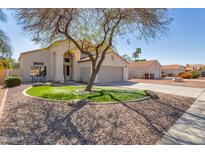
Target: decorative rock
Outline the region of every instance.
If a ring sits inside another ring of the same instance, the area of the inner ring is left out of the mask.
[[[35,83],[32,85],[33,87],[46,86],[52,86],[54,85],[48,82],[44,83],[42,83],[38,82],[40,83]]]
[[[183,78],[177,77],[176,77],[172,79],[174,80],[172,81],[179,82],[183,82]]]
[[[43,86],[43,83],[35,83],[31,86],[36,87]]]
[[[48,82],[44,83],[45,86],[51,86],[52,84]]]
[[[154,99],[159,99],[159,96],[152,91],[146,90],[145,89],[145,93],[149,96]]]

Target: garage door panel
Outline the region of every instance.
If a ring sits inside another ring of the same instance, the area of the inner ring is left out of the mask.
[[[90,67],[82,67],[84,68],[80,68],[81,77],[81,81],[86,82],[90,81],[89,80],[90,74]]]
[[[110,82],[119,81],[123,81],[123,67],[119,67],[107,66],[102,66],[99,71],[98,80],[101,83]]]

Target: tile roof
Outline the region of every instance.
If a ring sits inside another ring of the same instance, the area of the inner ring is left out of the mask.
[[[133,67],[131,66],[133,66],[137,68],[146,68],[150,66],[154,63],[156,62],[159,63],[157,60],[149,60],[145,61],[140,61],[130,62],[129,66]]]
[[[128,63],[126,60],[115,51],[111,49],[111,51],[106,53],[107,54],[108,54],[112,52],[120,58],[127,63]],[[82,58],[77,62],[81,62],[90,61],[90,58],[88,57],[84,57],[86,58]],[[100,54],[99,56],[100,58],[102,54]],[[95,59],[95,56],[94,57]]]
[[[174,64],[172,65],[162,65],[162,70],[176,70],[180,68],[180,66],[183,66],[178,64]]]
[[[46,50],[56,44],[58,44],[64,42],[71,42],[68,40],[58,40],[60,41],[56,41],[50,44],[48,47],[35,50],[34,50],[23,52],[20,53],[19,59],[20,61],[21,56],[25,54],[30,53],[41,51],[48,51]],[[126,60],[115,51],[112,49],[111,50],[112,52],[123,60],[127,63],[128,63]],[[87,57],[81,59],[77,62],[81,62],[87,61],[91,60]],[[109,51],[107,54],[110,53]],[[79,41],[80,43],[82,42],[80,41]]]

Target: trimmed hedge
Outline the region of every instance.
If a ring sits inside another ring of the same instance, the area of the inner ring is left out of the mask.
[[[21,77],[15,76],[12,76],[8,77],[4,80],[5,82],[6,87],[13,87],[21,85],[22,81]]]

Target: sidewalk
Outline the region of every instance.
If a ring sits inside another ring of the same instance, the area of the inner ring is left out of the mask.
[[[182,117],[170,128],[168,132],[166,132],[164,136],[160,142],[157,144],[178,144],[176,145],[183,144],[205,144],[205,99],[205,92],[204,90],[201,94],[193,104],[187,111],[188,112],[184,113]]]

